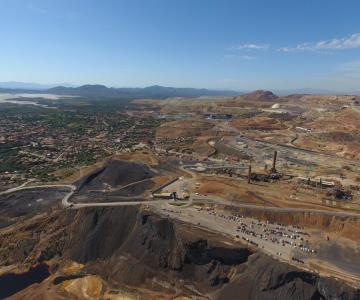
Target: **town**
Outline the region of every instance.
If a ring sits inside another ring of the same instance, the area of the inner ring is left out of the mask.
[[[146,143],[154,138],[155,129],[160,122],[155,118],[146,116],[140,118],[129,115],[121,111],[102,113],[94,113],[63,111],[41,110],[32,109],[25,113],[18,109],[13,113],[1,114],[0,123],[0,185],[22,184],[29,179],[33,179],[44,182],[56,181],[68,176],[83,166],[90,165],[104,158],[122,151],[129,151],[141,143]]]

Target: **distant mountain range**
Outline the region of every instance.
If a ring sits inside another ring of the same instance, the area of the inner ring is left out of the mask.
[[[44,90],[59,86],[59,84],[45,84],[33,83],[29,83],[13,81],[8,81],[10,82],[0,82],[0,88],[5,89],[12,89],[31,90]],[[64,83],[62,83],[61,86],[70,87],[75,87],[75,85]]]
[[[0,83],[0,92],[13,92],[20,93],[18,92],[35,93],[44,93],[62,95],[70,95],[88,97],[105,97],[130,99],[141,98],[149,98],[160,99],[172,97],[189,97],[212,96],[235,96],[241,94],[241,92],[225,90],[211,90],[207,89],[185,88],[164,87],[158,85],[142,88],[110,88],[103,85],[85,85],[77,87],[59,86],[43,89],[38,89],[30,88],[32,84],[23,85],[21,89],[18,84],[12,84],[9,86]]]
[[[352,95],[360,95],[360,91],[338,91],[323,89],[306,88],[302,88],[300,89],[288,89],[278,90],[274,90],[274,94],[275,93],[280,96],[285,96],[293,94],[309,94],[328,95],[347,95],[345,94]]]
[[[162,99],[172,97],[189,97],[212,96],[239,96],[245,94],[245,91],[242,92],[229,90],[218,90],[204,89],[167,87],[156,85],[143,88],[121,88],[107,87],[103,85],[88,85],[76,86],[69,84],[56,85],[54,84],[49,84],[27,83],[11,81],[12,82],[0,82],[0,92],[7,93],[48,93],[62,95],[70,95],[86,97],[105,97],[125,99],[134,99],[145,98]],[[306,88],[294,89],[272,90],[276,95],[283,96],[293,94],[324,94],[343,95],[345,94],[360,95],[360,92],[343,92],[320,89]]]

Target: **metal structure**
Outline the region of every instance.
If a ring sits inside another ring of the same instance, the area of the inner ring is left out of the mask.
[[[274,152],[273,163],[272,167],[270,171],[272,173],[277,173],[276,167],[277,155],[277,151],[275,150]]]
[[[249,165],[248,174],[248,184],[252,183],[251,182],[251,165]]]

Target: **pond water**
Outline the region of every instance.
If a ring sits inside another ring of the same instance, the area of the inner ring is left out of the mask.
[[[14,273],[10,273],[0,276],[0,299],[3,299],[12,295],[18,292],[35,283],[39,283],[46,279],[46,278],[50,276],[49,267],[47,264],[43,263],[29,269],[27,272],[18,274]]]
[[[48,107],[49,106],[38,103],[36,100],[31,99],[34,98],[39,98],[47,100],[57,100],[62,99],[73,98],[76,96],[63,96],[51,94],[19,94],[13,93],[15,94],[5,93],[0,93],[0,104],[3,103],[11,103],[21,105],[33,105],[37,106]]]

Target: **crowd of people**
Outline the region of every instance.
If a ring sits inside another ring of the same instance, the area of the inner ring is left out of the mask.
[[[223,213],[216,212],[214,208],[210,207],[205,208],[198,208],[197,211],[206,211],[208,214],[230,221],[238,223],[235,236],[239,239],[241,234],[243,240],[259,248],[259,243],[255,240],[257,239],[279,245],[281,247],[289,247],[300,250],[305,253],[316,253],[316,249],[311,249],[307,237],[309,234],[304,231],[300,226],[288,226],[268,220],[265,222],[258,220],[252,220],[241,215],[237,214],[227,215]],[[303,260],[293,257],[292,259],[297,262],[301,263]],[[282,256],[281,250],[275,254]],[[264,248],[263,244],[260,248]]]

